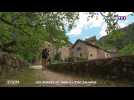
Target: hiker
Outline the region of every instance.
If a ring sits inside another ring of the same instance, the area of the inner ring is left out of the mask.
[[[49,53],[48,48],[44,48],[46,49],[43,49],[42,54],[42,70],[43,70],[47,69],[48,61]]]
[[[49,65],[51,61],[50,58],[50,52],[48,48],[48,55],[49,53],[48,58],[48,63]]]

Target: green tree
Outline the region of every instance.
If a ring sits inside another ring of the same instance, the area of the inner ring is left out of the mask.
[[[110,33],[109,34],[107,38],[107,43],[111,46],[117,49],[121,49],[123,46],[123,42],[122,42],[125,35],[125,34],[126,33],[119,30],[115,30]]]
[[[75,25],[76,20],[79,19],[79,12],[0,12],[0,49],[7,52],[13,52],[30,61],[34,58],[38,56],[39,56],[39,49],[44,41],[47,41],[51,43],[57,47],[55,48],[58,48],[68,44],[69,43],[68,38],[65,34],[65,31],[64,26],[67,25],[70,31]],[[112,29],[113,30],[115,29],[114,25],[117,24],[117,20],[112,17],[116,14],[115,13],[109,12],[108,16],[107,14],[106,16],[105,13],[101,13],[108,26],[111,30],[108,32],[110,33]],[[89,12],[89,18],[92,18],[95,14],[94,12]]]
[[[120,55],[134,55],[134,43],[129,43],[128,45],[124,46],[125,47],[119,50]]]
[[[73,25],[76,18],[78,14],[77,13],[69,12],[0,12],[0,38],[1,36],[0,43],[0,49],[7,52],[13,52],[27,60],[30,61],[34,58],[40,54],[39,49],[41,45],[44,41],[48,41],[54,43],[55,43],[54,40],[57,40],[60,45],[60,43],[63,45],[61,41],[60,40],[68,41],[67,40],[67,38],[64,33],[64,22],[68,22],[67,23],[70,27],[70,29]]]

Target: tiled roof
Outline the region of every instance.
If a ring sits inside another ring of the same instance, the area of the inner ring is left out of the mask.
[[[100,49],[106,52],[111,53],[113,52],[110,52],[99,47],[90,43],[86,41],[83,41],[79,39],[74,43],[76,44],[72,45],[72,48],[74,48],[77,43],[80,42],[81,42],[87,45],[91,46],[95,48]]]
[[[87,41],[96,41],[96,36],[92,36],[94,37],[91,37],[85,40],[85,41],[89,42]]]

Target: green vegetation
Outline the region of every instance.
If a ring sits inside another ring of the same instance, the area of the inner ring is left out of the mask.
[[[7,83],[8,80],[18,80],[20,83],[20,85],[25,85],[32,84],[36,83],[34,82],[41,79],[39,79],[40,77],[39,76],[39,72],[35,70],[30,69],[26,69],[28,70],[14,72],[10,73],[0,76],[0,86],[9,86]]]
[[[105,37],[104,38],[104,39],[99,40],[97,44],[102,47],[106,49],[110,49],[114,48],[118,49],[122,48],[123,44],[122,40],[124,39],[122,37],[126,36],[125,35],[125,33],[117,30],[115,31],[114,31],[110,33],[108,33],[110,34]]]
[[[110,33],[108,33],[110,34],[100,39],[97,44],[101,47],[105,49],[112,50],[112,49],[116,49],[120,56],[121,55],[133,55],[134,53],[134,39],[133,35],[134,31],[134,23],[132,24],[131,24],[128,26],[124,28],[119,30],[115,30]]]
[[[40,54],[40,52],[39,50],[45,41],[47,41],[51,43],[57,47],[57,48],[61,46],[65,45],[69,43],[68,38],[64,33],[64,28],[65,22],[66,22],[69,28],[73,27],[74,21],[77,19],[78,13],[70,12],[0,12],[0,38],[1,36],[0,43],[0,48],[2,51],[14,53],[18,56],[19,56],[30,62],[34,59],[38,58]]]
[[[45,41],[47,41],[51,43],[57,48],[64,46],[69,45],[69,41],[67,36],[65,34],[65,26],[70,30],[75,26],[75,22],[79,19],[79,12],[0,12],[0,38],[1,36],[0,43],[0,49],[3,51],[14,53],[18,56],[19,56],[30,62],[32,62],[33,59],[35,59],[39,58],[40,54],[40,49]],[[113,42],[108,44],[113,45],[114,45],[114,47],[118,40],[118,45],[120,49],[125,47],[120,47],[119,38],[119,37],[123,37],[116,34],[113,35],[111,32],[114,30],[118,29],[118,20],[113,17],[117,14],[114,12],[110,12],[107,14],[104,12],[100,12],[104,19],[107,24],[108,33],[110,38],[110,41],[108,42]],[[89,18],[93,18],[97,14],[94,12],[89,12]],[[133,32],[133,28],[132,31],[130,29],[129,31]],[[132,38],[132,34],[130,35],[131,37],[129,38]],[[128,43],[125,42],[126,46]],[[111,39],[112,37],[112,41]]]
[[[119,51],[121,55],[134,55],[134,42],[133,44],[131,43],[125,46],[125,47],[120,50]]]

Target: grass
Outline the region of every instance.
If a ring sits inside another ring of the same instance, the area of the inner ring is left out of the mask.
[[[33,83],[34,85],[35,81],[40,80],[39,73],[37,70],[27,69],[23,71],[20,71],[8,74],[1,76],[0,77],[0,86],[13,86],[6,83],[8,82],[6,81],[11,80],[19,80],[19,84],[20,82],[19,86],[29,86],[27,85],[32,86]]]

